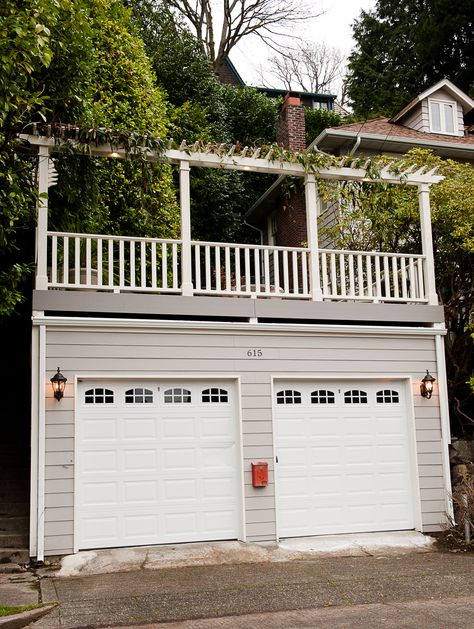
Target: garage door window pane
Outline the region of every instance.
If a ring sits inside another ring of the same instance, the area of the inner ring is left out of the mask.
[[[202,391],[202,403],[228,403],[228,393],[226,390],[217,388],[209,388],[211,389],[206,389]]]
[[[85,392],[85,404],[106,404],[114,402],[114,394],[112,390],[101,388],[97,388],[93,389],[90,389]]]
[[[316,390],[311,393],[311,403],[316,404],[335,404],[335,395],[333,391],[327,390]]]
[[[300,392],[295,390],[284,390],[277,393],[277,404],[301,404],[302,398]]]
[[[379,390],[376,395],[376,399],[377,403],[399,403],[399,393],[394,390]]]
[[[344,393],[344,402],[347,404],[364,404],[368,403],[368,397],[366,392],[361,390],[349,390]]]
[[[125,392],[125,404],[134,404],[153,403],[153,393],[151,390],[143,388],[137,388],[133,389],[130,389]]]
[[[164,403],[191,403],[191,393],[189,390],[180,388],[172,388],[174,389],[169,389],[164,392]]]

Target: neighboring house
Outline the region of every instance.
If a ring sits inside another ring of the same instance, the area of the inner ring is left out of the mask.
[[[443,309],[437,304],[430,229],[429,186],[440,179],[431,173],[407,172],[406,183],[419,189],[422,249],[419,253],[321,251],[315,226],[319,203],[315,175],[306,173],[298,160],[271,161],[260,155],[183,146],[160,155],[180,171],[181,237],[177,240],[53,232],[48,229],[47,189],[52,183],[50,165],[59,140],[39,135],[24,137],[39,150],[39,193],[36,285],[33,296],[32,376],[31,556],[38,558],[96,548],[234,539],[256,542],[295,536],[401,530],[439,531],[450,511],[449,426],[443,344]],[[300,178],[305,188],[304,208],[308,220],[304,246],[264,246],[233,243],[191,242],[189,182],[194,167],[226,168]],[[331,168],[318,172],[322,178],[362,180],[365,170]],[[59,369],[67,379],[64,397],[55,400],[49,381]],[[432,398],[421,396],[420,383],[427,370],[436,378]],[[92,156],[125,156],[117,147],[92,147]],[[401,179],[385,171],[379,177],[388,184],[399,185]],[[268,485],[264,473],[252,475],[252,463],[268,466]],[[285,107],[288,119],[299,109],[287,99]]]
[[[415,147],[430,149],[439,156],[474,163],[474,135],[471,128],[474,111],[474,100],[468,96],[447,79],[443,79],[416,97],[403,109],[390,119],[381,117],[376,119],[326,129],[315,139],[313,145],[324,151],[336,154],[353,153],[371,155],[380,153],[398,155],[402,154]]]

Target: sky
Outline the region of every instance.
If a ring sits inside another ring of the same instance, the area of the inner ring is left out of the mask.
[[[297,34],[304,39],[315,42],[325,42],[327,45],[341,49],[345,55],[349,54],[353,45],[351,24],[359,15],[361,10],[372,10],[375,6],[377,0],[314,0],[315,6],[318,10],[324,11],[324,14],[308,23],[306,27],[298,30]],[[264,69],[267,58],[273,53],[256,40],[243,40],[242,44],[231,52],[230,57],[237,70],[247,84],[260,85],[260,66]]]

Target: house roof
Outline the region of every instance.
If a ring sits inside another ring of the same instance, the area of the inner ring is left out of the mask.
[[[446,157],[474,160],[474,134],[461,137],[418,131],[403,125],[392,122],[389,118],[381,117],[372,120],[348,124],[326,129],[316,138],[313,144],[324,150],[330,150],[347,148],[351,149],[357,140],[359,151],[362,145],[366,150],[402,153],[415,146],[432,149],[436,153]]]
[[[422,101],[441,89],[448,92],[462,107],[465,114],[474,108],[474,100],[457,87],[448,79],[444,78],[437,83],[418,95],[404,108],[389,120],[395,122],[399,121],[417,105]]]
[[[306,98],[315,100],[326,101],[332,101],[332,102],[336,99],[336,95],[324,93],[325,94],[309,92],[297,90],[291,89],[293,90],[275,88],[259,87],[255,87],[256,90],[264,93],[271,97],[284,96],[289,93],[298,95],[302,98]]]

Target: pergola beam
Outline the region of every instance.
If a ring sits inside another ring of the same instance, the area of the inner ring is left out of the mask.
[[[176,164],[187,162],[190,166],[263,173],[284,176],[304,177],[308,173],[303,164],[291,161],[272,160],[265,157],[257,157],[255,151],[251,157],[235,154],[232,148],[226,152],[222,151],[211,152],[206,149],[202,151],[196,150],[196,144],[190,146],[181,144],[180,149],[167,149],[160,153],[145,149],[140,149],[140,155],[148,161],[155,162],[165,162]],[[443,176],[437,175],[432,171],[424,172],[423,168],[414,171],[412,167],[400,170],[402,171],[396,174],[390,171],[388,167],[384,167],[380,172],[379,177],[372,178],[367,175],[366,169],[343,166],[315,169],[312,173],[323,179],[368,182],[381,182],[393,184],[405,184],[418,186],[424,184],[429,186],[442,180]],[[95,146],[89,145],[90,155],[105,157],[124,159],[128,158],[130,153],[122,148],[117,148],[107,144]],[[19,137],[32,145],[48,147],[52,151],[58,151],[65,142],[57,138],[24,134]],[[76,141],[67,140],[69,144],[80,144]]]

